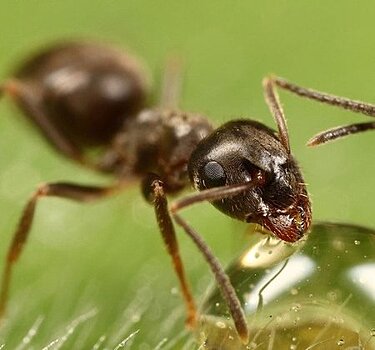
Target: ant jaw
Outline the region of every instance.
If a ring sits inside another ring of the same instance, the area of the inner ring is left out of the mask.
[[[286,242],[293,243],[301,239],[308,231],[310,227],[311,223],[311,210],[310,203],[306,201],[305,206],[291,206],[288,211],[274,215],[271,215],[261,218],[260,223],[263,226],[277,237]]]
[[[286,242],[293,243],[299,240],[303,237],[304,231],[297,230],[296,226],[291,223],[290,224],[286,224],[287,221],[292,221],[292,219],[287,215],[285,222],[281,223],[284,225],[281,225],[273,221],[280,221],[279,218],[267,218],[263,220],[262,225],[263,226],[281,240]]]

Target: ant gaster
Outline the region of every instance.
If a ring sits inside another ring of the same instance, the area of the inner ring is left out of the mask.
[[[0,299],[0,315],[4,314],[13,266],[19,257],[30,232],[37,202],[42,197],[53,196],[84,202],[103,198],[119,191],[135,180],[141,180],[143,196],[153,205],[161,234],[178,278],[187,309],[187,324],[194,328],[198,313],[186,279],[173,224],[173,219],[188,234],[201,252],[212,270],[229,309],[237,331],[244,343],[249,341],[249,332],[242,308],[229,279],[217,259],[200,236],[177,212],[183,208],[198,202],[209,201],[223,213],[239,220],[259,224],[284,241],[295,242],[308,232],[311,222],[311,207],[302,175],[290,151],[289,138],[285,118],[275,88],[279,86],[303,96],[327,102],[326,97],[318,98],[318,92],[312,92],[289,83],[282,79],[271,77],[264,79],[265,99],[278,127],[278,133],[258,122],[246,119],[229,122],[215,130],[204,116],[179,111],[175,106],[179,83],[176,64],[170,64],[167,70],[161,106],[151,108],[146,105],[148,86],[142,66],[130,56],[109,46],[85,42],[67,42],[53,46],[34,56],[20,67],[11,78],[0,85],[0,95],[9,95],[58,152],[82,165],[101,172],[112,174],[117,180],[112,186],[104,187],[61,182],[41,184],[27,202],[7,254],[3,275]],[[191,184],[201,192],[181,198],[168,206],[167,194],[175,194]],[[88,156],[88,151],[99,147],[96,157]]]

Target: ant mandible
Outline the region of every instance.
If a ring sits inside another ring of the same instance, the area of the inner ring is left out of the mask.
[[[375,106],[335,97],[330,99],[328,95],[296,86],[280,78],[268,77],[263,83],[266,102],[278,126],[278,133],[258,122],[246,119],[231,121],[216,129],[204,116],[178,111],[176,104],[179,82],[176,65],[171,64],[167,72],[160,106],[151,108],[146,105],[147,80],[140,64],[127,54],[108,46],[89,42],[65,42],[53,46],[34,56],[20,67],[11,78],[0,85],[0,95],[9,95],[50,143],[59,153],[88,168],[112,175],[116,180],[112,186],[104,187],[62,182],[41,184],[31,196],[25,206],[6,257],[0,294],[0,315],[4,314],[13,266],[18,259],[30,232],[37,203],[40,198],[53,196],[83,202],[101,199],[118,192],[135,180],[140,180],[144,198],[153,205],[162,237],[173,264],[187,309],[187,325],[195,327],[198,313],[186,279],[173,224],[173,219],[194,242],[211,268],[231,314],[238,334],[245,344],[249,339],[249,332],[242,308],[231,283],[217,259],[200,236],[178,213],[182,208],[207,200],[225,214],[243,221],[259,224],[284,241],[295,242],[308,232],[311,222],[311,206],[302,175],[290,151],[286,121],[276,91],[277,86],[300,95],[364,113]],[[180,199],[168,206],[167,195],[177,193],[191,184],[200,192]],[[101,148],[101,153],[94,158],[86,154],[93,148]],[[346,133],[356,132],[356,127],[351,126]],[[325,140],[335,137],[325,136]]]

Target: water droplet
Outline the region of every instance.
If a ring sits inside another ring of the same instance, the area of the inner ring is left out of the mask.
[[[335,291],[331,291],[327,293],[327,298],[331,301],[336,301],[337,299],[337,293]]]
[[[297,341],[297,337],[293,336],[295,337],[292,337],[292,341],[295,342]]]
[[[225,329],[226,328],[226,324],[224,322],[220,321],[218,321],[217,323],[216,321],[216,326],[221,329]]]
[[[297,349],[297,345],[295,344],[291,344],[289,349],[292,350],[296,350]]]
[[[220,305],[220,303],[218,302],[214,305],[217,307],[221,306]]]
[[[356,245],[360,245],[361,241],[360,243],[360,240],[354,240],[354,244]]]
[[[344,339],[340,339],[337,341],[337,345],[339,346],[343,346],[345,343]]]
[[[131,320],[133,323],[138,323],[140,321],[141,317],[139,313],[134,313],[136,314],[132,315]]]
[[[301,304],[295,304],[291,307],[291,311],[297,312],[301,310],[302,307]]]
[[[298,293],[298,289],[296,288],[292,288],[290,291],[291,295],[297,295]]]

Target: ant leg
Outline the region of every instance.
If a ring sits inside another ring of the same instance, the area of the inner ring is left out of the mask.
[[[55,183],[49,183],[41,185],[32,195],[26,204],[16,230],[13,235],[13,239],[8,251],[3,271],[2,282],[0,292],[0,319],[4,314],[6,306],[13,266],[19,258],[30,232],[32,225],[36,207],[38,200],[44,197],[57,197],[69,199],[81,202],[87,202],[100,199],[113,194],[119,191],[124,187],[125,183],[121,183],[108,187],[87,186],[69,183],[59,182]]]
[[[89,167],[93,167],[84,158],[79,149],[62,135],[46,116],[37,98],[29,86],[16,79],[11,79],[0,85],[0,97],[3,95],[8,95],[15,100],[16,104],[21,107],[22,110],[26,111],[27,116],[30,116],[46,138],[55,149],[69,158]]]
[[[217,283],[230,311],[237,332],[244,344],[247,344],[249,340],[249,332],[246,319],[240,302],[229,278],[218,260],[210,249],[206,242],[202,239],[198,232],[191,227],[183,218],[174,212],[173,216],[175,220],[184,230],[187,235],[191,238],[203,255],[206,261],[209,265],[216,279]]]
[[[183,78],[182,75],[183,66],[181,58],[177,56],[172,56],[168,58],[165,66],[165,70],[163,76],[162,88],[161,99],[160,104],[162,108],[172,109],[176,109],[179,107],[179,103],[181,94]]]
[[[280,140],[286,150],[290,155],[290,147],[288,131],[286,120],[275,86],[275,81],[271,78],[265,78],[263,81],[263,87],[264,91],[265,99],[270,111],[273,116],[278,128]]]
[[[162,237],[167,250],[172,259],[173,265],[178,278],[187,310],[187,320],[186,322],[189,327],[194,328],[197,320],[197,311],[193,297],[186,279],[182,261],[180,255],[174,227],[168,209],[168,204],[164,189],[163,183],[158,176],[151,174],[143,182],[143,193],[147,200],[153,204],[157,220]]]
[[[305,88],[290,82],[283,78],[272,76],[267,79],[270,80],[277,86],[282,89],[286,90],[299,96],[303,97],[323,103],[366,115],[371,117],[375,117],[375,105],[368,103],[334,95],[308,88]],[[318,134],[308,141],[308,145],[313,146],[337,139],[348,135],[370,130],[375,129],[375,123],[368,123],[352,124],[331,129]]]
[[[243,309],[229,278],[218,260],[205,242],[200,236],[177,212],[182,209],[196,203],[204,201],[214,201],[232,196],[248,190],[255,185],[253,183],[242,184],[220,187],[204,190],[198,193],[186,197],[176,201],[171,206],[170,211],[175,221],[183,228],[185,232],[194,242],[210,267],[214,275],[220,290],[231,314],[237,332],[244,344],[247,344],[249,340],[249,332]]]

